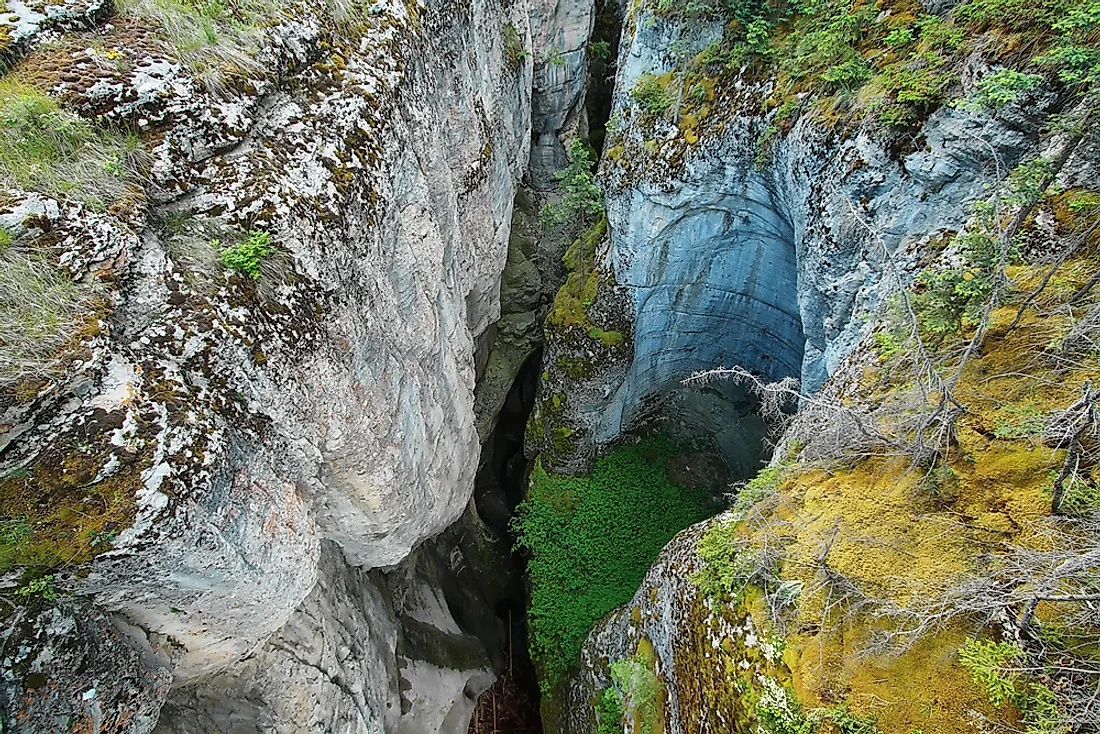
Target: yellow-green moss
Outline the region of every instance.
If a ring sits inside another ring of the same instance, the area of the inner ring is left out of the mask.
[[[121,468],[117,473],[100,481],[95,481],[105,462],[102,456],[84,453],[78,446],[67,446],[65,450],[45,456],[27,470],[14,472],[0,482],[0,518],[4,518],[5,529],[0,539],[0,569],[16,565],[51,567],[83,563],[110,549],[112,537],[132,524],[136,511],[135,496],[141,485],[141,461]]]

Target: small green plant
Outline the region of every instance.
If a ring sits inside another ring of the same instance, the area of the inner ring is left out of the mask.
[[[911,301],[922,332],[938,343],[948,335],[978,323],[988,300],[993,293],[1000,263],[1000,241],[987,224],[975,222],[973,228],[955,238],[954,245],[958,253],[959,264],[951,269],[923,272],[917,277],[918,288]],[[1009,252],[1010,263],[1015,253]]]
[[[1042,83],[1043,79],[1042,75],[1022,73],[1012,69],[1005,68],[983,77],[977,84],[970,107],[1001,109],[1018,98],[1020,94],[1034,89]]]
[[[523,39],[520,35],[515,25],[511,23],[507,23],[504,27],[503,32],[504,54],[513,68],[518,69],[530,54],[525,47]]]
[[[92,547],[107,546],[111,546],[117,537],[117,531],[112,530],[110,531],[105,531],[93,532],[91,535],[91,543]]]
[[[625,714],[622,695],[616,687],[608,687],[598,696],[594,705],[597,718],[597,734],[623,734],[623,718]]]
[[[0,255],[11,246],[13,242],[13,238],[10,232],[5,228],[0,225]]]
[[[584,226],[603,211],[603,191],[596,182],[593,170],[595,163],[595,158],[590,148],[581,139],[574,139],[567,150],[568,164],[564,169],[555,173],[557,191],[562,195],[562,200],[556,205],[546,205],[540,213],[540,225],[545,229],[564,224],[572,226]]]
[[[591,42],[588,47],[589,52],[593,58],[604,63],[610,59],[611,51],[611,46],[609,42],[601,40]]]
[[[33,534],[33,529],[27,521],[21,518],[0,521],[0,572],[9,570],[12,566],[14,561]]]
[[[57,599],[57,592],[53,585],[54,575],[46,575],[41,577],[29,580],[15,590],[14,594],[19,597],[28,598],[35,596],[40,596],[45,599],[51,601]]]
[[[1005,439],[1024,438],[1042,433],[1045,427],[1044,415],[1039,406],[1032,401],[1025,404],[1005,406],[999,410],[997,415],[994,419],[994,434],[996,438]]]
[[[972,679],[985,690],[992,704],[999,707],[1006,703],[1016,701],[1018,696],[1017,685],[1019,674],[1016,670],[1024,654],[1022,649],[1014,643],[1005,642],[983,641],[971,638],[959,650],[959,659],[963,666],[970,671]]]
[[[1063,734],[1068,731],[1066,717],[1059,707],[1057,695],[1044,681],[1025,677],[1021,669],[1025,660],[1024,650],[1018,644],[1006,642],[981,641],[971,638],[959,649],[960,663],[969,670],[975,683],[984,688],[991,703],[998,708],[1007,704],[1015,705],[1023,716],[1026,734]]]
[[[851,712],[846,704],[842,703],[833,705],[815,712],[817,718],[832,725],[834,729],[842,734],[881,734],[881,731],[873,719],[858,716]]]
[[[548,49],[545,53],[545,62],[553,66],[563,66],[567,63],[563,52],[561,48],[556,46]]]
[[[219,251],[219,259],[226,268],[242,273],[254,279],[258,279],[261,274],[261,265],[266,258],[275,253],[270,234],[264,232],[250,229],[246,239],[242,242],[224,247],[220,240],[214,240],[210,243]]]
[[[775,496],[785,479],[789,467],[783,464],[776,464],[760,470],[756,477],[738,487],[731,513],[732,517],[729,522],[715,521],[699,541],[697,550],[703,562],[702,568],[692,576],[692,582],[708,597],[724,599],[738,599],[748,583],[760,580],[763,559],[738,539],[740,531],[739,522],[755,505]],[[789,586],[784,591],[787,602],[793,602],[801,587]]]
[[[662,115],[672,106],[673,101],[658,78],[651,74],[642,74],[630,91],[631,98],[648,114],[657,116]]]
[[[913,42],[915,38],[913,30],[909,28],[900,28],[894,30],[885,37],[884,44],[889,48],[896,51],[900,50]]]

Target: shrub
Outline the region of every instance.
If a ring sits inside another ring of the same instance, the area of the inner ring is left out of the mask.
[[[1015,70],[1006,68],[985,76],[977,83],[974,97],[974,101],[977,106],[999,109],[1016,100],[1021,93],[1036,88],[1043,80],[1042,75],[1021,73]]]
[[[597,734],[623,734],[623,718],[625,714],[623,705],[622,694],[614,687],[608,687],[598,696],[594,706],[597,717]]]
[[[965,327],[978,324],[986,304],[993,292],[998,271],[1000,252],[1000,240],[980,225],[975,225],[974,229],[956,237],[955,244],[958,250],[959,265],[948,270],[925,271],[917,277],[918,291],[912,296],[912,304],[922,331],[938,340]]]
[[[990,701],[995,706],[1001,706],[1007,702],[1015,702],[1019,696],[1016,686],[1019,674],[1011,669],[1023,658],[1023,651],[1017,644],[1006,642],[981,641],[971,638],[959,649],[959,658],[961,663],[971,674],[973,680],[986,691]]]
[[[899,28],[889,33],[884,40],[884,44],[889,48],[896,51],[900,50],[914,41],[915,37],[913,30],[909,28]]]
[[[637,81],[630,91],[631,98],[647,113],[653,115],[662,115],[672,106],[673,101],[666,91],[658,78],[651,74],[643,74]]]
[[[249,276],[254,279],[258,279],[261,274],[261,265],[265,259],[275,252],[270,235],[265,232],[250,230],[246,240],[229,246],[223,247],[219,240],[214,240],[211,244],[219,250],[219,258],[222,264],[227,268]]]
[[[611,46],[609,41],[592,41],[588,47],[589,52],[593,58],[599,61],[605,62],[609,60],[611,53]]]
[[[673,484],[665,468],[678,450],[667,438],[651,438],[633,446],[623,447],[597,461],[591,476],[573,477],[548,473],[536,462],[527,499],[519,507],[513,522],[518,547],[530,554],[528,569],[531,586],[529,620],[531,653],[540,671],[540,684],[545,692],[556,685],[566,671],[578,662],[582,642],[595,621],[631,598],[662,547],[680,530],[707,517],[702,496]]]

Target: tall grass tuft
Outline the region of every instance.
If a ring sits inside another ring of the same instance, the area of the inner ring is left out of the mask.
[[[9,386],[21,380],[46,376],[57,364],[64,349],[88,324],[94,292],[91,288],[75,283],[50,263],[45,255],[8,247],[0,255],[0,386]]]
[[[258,77],[268,73],[257,58],[264,28],[278,17],[283,8],[278,0],[153,0],[119,0],[116,4],[120,12],[147,18],[161,27],[179,59],[193,70],[211,93],[222,95],[227,91],[228,80],[233,76]]]
[[[124,197],[131,186],[135,185],[145,150],[136,136],[100,129],[71,112],[60,108],[56,102],[37,89],[10,79],[0,79],[0,185],[38,192],[63,200],[81,202],[94,209],[101,210]]]

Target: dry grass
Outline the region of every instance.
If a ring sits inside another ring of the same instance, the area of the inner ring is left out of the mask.
[[[93,289],[75,283],[51,264],[45,256],[9,248],[0,255],[0,386],[7,387],[21,380],[44,376],[58,366],[65,348],[86,328],[89,321],[91,303],[95,295]]]

